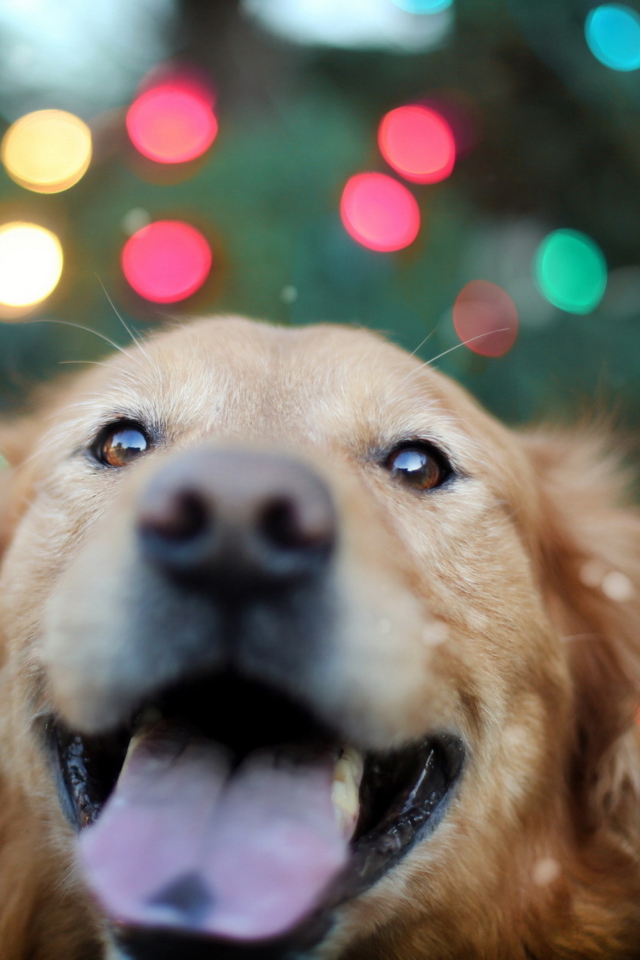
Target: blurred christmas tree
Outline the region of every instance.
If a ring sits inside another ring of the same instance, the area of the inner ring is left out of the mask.
[[[383,330],[426,360],[444,354],[437,364],[463,381],[497,414],[515,421],[554,411],[576,411],[585,395],[609,406],[620,398],[620,412],[629,423],[640,421],[640,238],[640,91],[633,43],[640,49],[640,17],[633,8],[571,0],[381,0],[314,3],[310,0],[210,0],[95,2],[94,32],[71,37],[84,48],[53,76],[32,69],[37,43],[87,28],[86,6],[70,4],[66,21],[53,30],[61,5],[45,0],[18,24],[7,0],[1,0],[0,29],[8,65],[0,73],[0,108],[9,124],[32,111],[61,108],[83,117],[93,133],[93,160],[80,180],[57,193],[35,189],[6,161],[0,177],[0,242],[4,225],[27,221],[58,235],[65,255],[61,278],[51,295],[29,307],[2,306],[2,243],[0,252],[0,361],[3,404],[16,404],[34,380],[60,372],[60,362],[92,359],[105,351],[102,340],[70,324],[82,325],[124,344],[128,336],[115,311],[138,331],[167,316],[234,311],[294,324],[325,320],[364,324]],[[218,127],[212,143],[174,162],[145,151],[143,129],[125,128],[126,109],[144,92],[175,83],[203,95]],[[122,248],[149,225],[168,219],[196,227],[213,252],[210,271],[205,251],[201,274],[172,296],[123,271]],[[417,200],[420,224],[416,239],[384,253],[339,209],[348,178],[365,171],[390,175]],[[384,115],[408,103],[445,118],[455,141],[455,166],[444,174],[412,173],[384,160],[377,130]],[[521,327],[517,341],[502,357],[483,356],[460,344],[450,313],[462,288],[475,279],[496,284],[516,306]],[[609,14],[614,6],[627,17],[614,22]]]

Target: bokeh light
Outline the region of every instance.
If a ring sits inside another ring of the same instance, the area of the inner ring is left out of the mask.
[[[341,217],[346,230],[355,240],[370,249],[382,252],[396,251],[406,247],[414,241],[420,228],[420,212],[416,200],[406,187],[388,175],[372,172],[356,174],[349,179],[343,191],[340,208]]]
[[[428,107],[416,104],[403,106],[392,110],[383,117],[378,132],[378,144],[383,157],[396,171],[409,180],[420,183],[435,183],[447,178],[451,173],[455,164],[456,146],[454,135],[447,121],[436,111]]]
[[[453,324],[459,339],[473,352],[489,357],[501,357],[513,347],[517,337],[519,324],[517,307],[509,295],[499,285],[483,280],[474,280],[467,284],[458,294],[453,307]]]
[[[453,23],[450,8],[451,0],[361,0],[242,0],[243,11],[281,40],[318,47],[320,45],[352,50],[363,49],[417,53],[440,47],[450,33]],[[406,13],[427,15],[412,16]]]
[[[63,251],[59,240],[54,233],[36,224],[21,222],[11,222],[0,226],[0,304],[12,307],[27,307],[41,302],[54,290],[61,276],[63,265]]]
[[[200,157],[211,145],[218,133],[218,124],[213,108],[213,98],[203,86],[176,78],[154,86],[139,95],[128,110],[126,124],[130,139],[139,152],[151,160],[164,164],[183,163]]]
[[[640,68],[640,14],[635,10],[622,4],[604,4],[590,11],[585,22],[585,34],[587,43],[591,51],[598,60],[606,66],[617,71],[632,71]]]
[[[597,244],[589,237],[581,232],[569,229],[561,229],[553,232],[544,239],[537,250],[534,267],[536,280],[543,295],[554,305],[568,312],[579,314],[589,313],[599,304],[605,292],[607,281],[607,268],[605,258]]]
[[[79,181],[89,167],[92,154],[92,137],[88,126],[76,115],[60,110],[41,110],[24,115],[10,126],[3,137],[0,154],[8,174],[20,185],[35,192],[46,193],[60,192],[69,188]]]
[[[396,6],[410,13],[417,14],[433,14],[445,10],[452,6],[453,0],[391,0]]]
[[[170,303],[182,300],[193,294],[203,285],[209,274],[212,264],[212,251],[205,237],[194,227],[182,221],[165,220],[154,222],[144,227],[131,236],[124,246],[122,254],[122,266],[125,277],[134,290],[147,300],[159,303]]]
[[[151,223],[152,219],[151,215],[145,208],[139,207],[134,207],[127,211],[121,219],[121,225],[122,229],[129,237]]]

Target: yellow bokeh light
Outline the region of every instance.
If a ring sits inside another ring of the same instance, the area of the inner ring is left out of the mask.
[[[92,154],[92,144],[91,133],[87,125],[77,116],[61,110],[43,110],[26,114],[11,125],[5,133],[0,149],[0,156],[9,175],[22,186],[33,191],[43,193],[53,193],[65,190],[77,183],[88,169]]]
[[[54,290],[61,276],[63,265],[63,252],[60,242],[55,234],[44,228],[35,224],[20,222],[14,222],[0,226],[0,304],[12,307],[27,307],[41,302]]]

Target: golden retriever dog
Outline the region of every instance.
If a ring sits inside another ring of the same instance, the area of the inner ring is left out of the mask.
[[[624,495],[628,478],[597,436],[575,433],[517,433],[498,424],[448,378],[370,332],[334,326],[280,328],[236,318],[214,318],[163,331],[48,393],[32,415],[5,426],[0,441],[12,468],[2,474],[0,761],[0,955],[3,960],[526,960],[640,957],[640,744],[635,715],[640,687],[640,518]]]

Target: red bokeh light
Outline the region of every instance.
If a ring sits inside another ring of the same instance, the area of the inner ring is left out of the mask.
[[[397,251],[414,242],[420,228],[420,212],[416,200],[407,188],[391,177],[380,173],[360,173],[350,178],[343,191],[340,208],[341,217],[346,230],[356,241],[373,250],[384,252]]]
[[[210,271],[213,259],[211,249],[205,237],[194,227],[181,221],[164,220],[152,223],[139,230],[130,237],[122,250],[122,269],[127,280],[136,292],[146,299],[158,303],[170,303],[182,300],[196,292],[204,283]]]
[[[440,113],[426,106],[416,104],[396,108],[383,117],[378,132],[378,142],[381,153],[390,166],[408,180],[419,183],[433,183],[446,179],[452,172],[456,156],[456,142],[451,127]]]
[[[211,146],[218,132],[218,124],[213,109],[212,98],[205,89],[193,83],[177,79],[168,81],[152,87],[139,95],[128,110],[126,124],[129,137],[138,151],[148,158],[160,163],[183,163],[199,157]]]
[[[459,293],[453,306],[453,319],[454,327],[459,338],[470,350],[484,356],[499,357],[507,353],[514,345],[518,332],[518,315],[516,306],[510,296],[498,285],[482,280],[475,280],[467,284]]]

